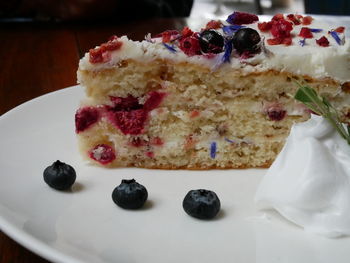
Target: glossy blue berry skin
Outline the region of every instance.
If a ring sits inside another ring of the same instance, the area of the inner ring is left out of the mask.
[[[251,28],[240,28],[234,35],[232,40],[233,46],[236,50],[237,52],[241,54],[244,52],[256,53],[260,52],[260,48],[258,44],[260,43],[261,39],[259,33],[255,30]]]
[[[218,197],[215,192],[209,190],[201,189],[193,190],[188,192],[183,201],[183,208],[187,214],[193,217],[200,219],[211,219],[215,217],[218,213],[220,211],[221,205],[220,201]]]
[[[146,188],[142,185],[138,183],[133,179],[129,180],[125,179],[123,179],[120,185],[115,188],[112,193],[112,198],[115,204],[116,204],[120,207],[126,209],[138,209],[142,207],[146,201],[148,197],[148,193]]]
[[[44,181],[51,187],[57,190],[68,190],[74,183],[76,179],[76,173],[73,167],[69,165],[58,160],[55,162],[50,166],[49,166],[44,170],[43,175]]]
[[[204,30],[202,33],[201,31],[199,38],[199,42],[201,49],[203,53],[213,53],[215,54],[220,53],[223,51],[224,43],[224,39],[222,35],[216,31],[212,29],[208,30]]]

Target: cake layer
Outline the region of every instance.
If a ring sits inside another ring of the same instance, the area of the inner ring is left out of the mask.
[[[78,82],[85,87],[87,95],[75,117],[79,146],[83,156],[94,163],[111,167],[135,166],[139,167],[176,169],[180,168],[193,169],[269,167],[283,146],[293,123],[308,120],[311,112],[293,99],[299,84],[306,84],[328,99],[339,111],[343,121],[349,122],[350,112],[349,41],[345,41],[342,27],[332,29],[313,22],[312,17],[276,15],[270,22],[258,23],[255,15],[235,12],[226,25],[217,21],[212,21],[198,33],[186,28],[181,32],[167,31],[154,38],[148,37],[142,42],[132,41],[125,37],[116,37],[90,51],[79,63]]]

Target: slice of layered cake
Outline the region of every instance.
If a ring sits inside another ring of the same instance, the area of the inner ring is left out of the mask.
[[[107,42],[89,51],[80,61],[77,81],[85,88],[87,96],[76,113],[75,122],[81,153],[93,163],[115,167],[135,166],[139,167],[175,169],[179,168],[194,169],[268,167],[280,151],[293,123],[307,120],[311,113],[292,98],[298,87],[296,83],[306,83],[320,94],[326,96],[340,111],[345,122],[350,120],[350,80],[349,41],[344,38],[344,27],[331,27],[316,21],[310,16],[278,14],[269,21],[261,22],[257,16],[245,13],[235,12],[224,22],[211,20],[202,30],[193,31],[187,27],[180,31],[170,30],[153,37],[149,35],[141,42],[129,40],[126,36],[112,38]]]

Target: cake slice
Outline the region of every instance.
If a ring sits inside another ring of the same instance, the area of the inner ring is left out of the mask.
[[[107,42],[89,51],[79,62],[78,81],[86,90],[86,96],[75,116],[76,131],[81,154],[92,163],[110,167],[126,167],[131,166],[151,168],[180,169],[241,168],[268,167],[280,151],[293,123],[307,120],[311,113],[292,98],[298,87],[296,82],[306,83],[331,101],[341,113],[343,121],[350,121],[350,82],[349,41],[345,39],[344,27],[327,26],[309,16],[277,14],[269,21],[261,22],[256,15],[235,12],[224,22],[211,20],[202,30],[194,31],[186,27],[182,31],[168,30],[154,37],[148,35],[142,42],[129,40],[127,36],[113,37]]]

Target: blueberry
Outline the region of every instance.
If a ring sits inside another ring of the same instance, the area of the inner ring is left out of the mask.
[[[232,42],[233,43],[233,47],[241,54],[246,51],[253,53],[258,53],[260,50],[260,46],[259,48],[258,44],[261,40],[259,33],[255,30],[251,28],[241,28],[234,34]]]
[[[217,195],[213,191],[202,189],[192,190],[188,192],[183,201],[183,208],[187,214],[193,217],[201,219],[210,219],[215,217],[219,211],[221,206],[220,201]]]
[[[73,167],[58,160],[46,168],[43,173],[44,181],[51,187],[57,190],[66,190],[70,188],[74,183],[76,179],[76,173]]]
[[[199,42],[202,52],[207,53],[215,53],[215,54],[223,52],[224,40],[223,36],[216,31],[214,30],[205,30],[200,34],[199,38]]]
[[[115,203],[120,207],[126,209],[137,209],[143,206],[146,201],[148,197],[148,193],[146,188],[142,185],[138,183],[133,179],[129,180],[123,179],[120,185],[115,188],[112,194],[112,198]]]

